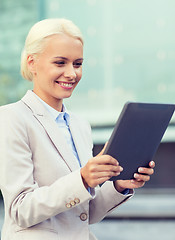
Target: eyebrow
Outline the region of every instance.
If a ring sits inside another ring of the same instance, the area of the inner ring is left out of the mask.
[[[58,58],[64,60],[68,60],[68,58],[60,56],[57,56],[53,58],[56,59]],[[83,61],[85,59],[81,58],[79,58],[74,61],[82,60]]]

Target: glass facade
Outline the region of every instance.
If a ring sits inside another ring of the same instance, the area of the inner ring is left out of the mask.
[[[175,4],[174,0],[78,0],[32,0],[28,1],[24,0],[0,0],[0,105],[15,101],[24,95],[27,89],[32,87],[32,84],[22,79],[20,75],[20,55],[22,50],[26,35],[32,25],[37,21],[46,18],[64,17],[72,20],[79,26],[83,33],[85,41],[84,56],[83,77],[71,99],[66,100],[66,104],[68,108],[83,115],[93,125],[114,124],[123,105],[127,101],[164,102],[174,102],[175,82],[175,72],[174,68],[175,58],[175,16],[174,14]]]
[[[174,12],[175,6],[175,0],[29,0],[0,0],[0,106],[19,100],[28,89],[32,89],[32,84],[21,77],[20,72],[20,56],[27,33],[34,23],[45,18],[68,18],[77,24],[83,33],[85,42],[84,51],[83,77],[72,97],[65,101],[68,108],[88,119],[93,127],[93,137],[96,144],[97,154],[111,134],[112,128],[120,112],[122,107],[126,101],[158,102],[175,103],[175,16]],[[156,171],[151,180],[129,203],[111,216],[112,222],[106,221],[92,226],[92,229],[101,240],[106,239],[138,239],[142,238],[174,240],[175,232],[174,226],[175,214],[174,210],[175,202],[174,193],[175,182],[174,178],[175,166],[174,162],[175,154],[175,128],[172,123],[167,132],[168,136],[160,146],[155,159],[157,163]],[[3,203],[0,195],[0,231],[3,223]],[[145,228],[149,230],[147,234],[143,235]],[[102,129],[97,126],[109,126]],[[112,221],[117,218],[119,221]]]

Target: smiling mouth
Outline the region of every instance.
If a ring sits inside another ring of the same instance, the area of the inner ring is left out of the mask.
[[[69,83],[56,81],[56,83],[60,85],[62,87],[67,89],[71,89],[75,83],[73,82],[74,83]]]

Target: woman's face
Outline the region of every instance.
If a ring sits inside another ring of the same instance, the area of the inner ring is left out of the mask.
[[[64,34],[60,34],[49,37],[45,43],[43,51],[35,57],[31,55],[28,58],[28,64],[30,69],[33,74],[33,81],[34,87],[33,91],[43,100],[51,106],[57,110],[61,111],[62,105],[62,99],[70,97],[75,87],[76,87],[82,76],[83,50],[83,46],[80,40],[74,38]]]

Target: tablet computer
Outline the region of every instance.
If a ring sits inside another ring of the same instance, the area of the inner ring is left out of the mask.
[[[113,177],[109,180],[113,181],[118,179],[122,179],[124,180],[133,178],[134,173],[138,172],[138,167],[148,167],[148,163],[152,160],[157,150],[163,136],[167,128],[175,109],[175,105],[171,104],[161,104],[128,102],[124,105],[123,109],[115,126],[106,148],[103,154],[108,154],[117,159],[119,163],[123,168],[123,170],[119,176]]]

